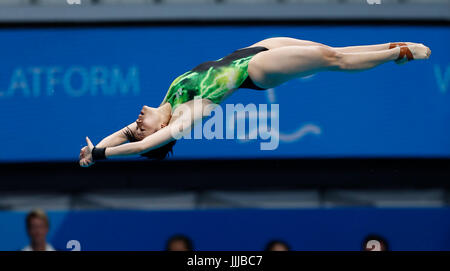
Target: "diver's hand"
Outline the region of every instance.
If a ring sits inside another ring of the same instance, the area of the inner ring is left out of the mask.
[[[87,146],[83,147],[80,152],[80,157],[79,155],[80,160],[79,162],[81,167],[88,167],[94,164],[95,163],[93,160],[92,155],[92,151],[94,148],[94,146],[88,137],[86,137]]]
[[[87,154],[88,154],[88,146],[83,147],[80,151],[79,160],[79,162],[80,166],[84,166],[88,161],[88,157],[89,158]]]
[[[79,160],[83,160],[81,159],[85,158],[85,155],[87,147],[86,145],[85,147],[83,147],[80,151]]]

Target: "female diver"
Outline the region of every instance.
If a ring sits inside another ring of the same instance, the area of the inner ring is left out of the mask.
[[[263,40],[244,48],[239,49],[218,60],[205,62],[178,77],[172,82],[164,99],[158,108],[143,106],[137,120],[118,131],[106,137],[94,147],[90,139],[86,137],[87,146],[83,147],[80,152],[79,161],[80,166],[87,167],[93,164],[98,160],[116,156],[140,155],[156,159],[164,159],[171,151],[177,137],[173,131],[186,131],[193,127],[195,122],[210,115],[211,111],[194,109],[194,101],[200,101],[202,108],[209,108],[221,102],[238,88],[245,88],[263,90],[276,87],[292,79],[307,76],[322,71],[360,71],[370,69],[387,62],[394,61],[398,64],[402,64],[414,59],[428,59],[431,53],[430,49],[422,44],[407,42],[397,42],[365,46],[333,47],[314,42],[286,37],[277,37]]]

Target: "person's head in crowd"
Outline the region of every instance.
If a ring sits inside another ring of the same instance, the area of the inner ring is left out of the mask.
[[[166,248],[167,251],[192,251],[193,249],[193,245],[191,239],[184,235],[178,234],[173,236],[167,241]]]
[[[48,217],[44,211],[40,209],[35,209],[30,211],[26,217],[26,227],[27,233],[30,239],[30,244],[22,250],[43,251],[50,251],[55,249],[49,244],[48,244],[46,239],[49,229],[50,225]]]
[[[386,239],[378,235],[373,234],[369,234],[371,235],[366,236],[363,241],[363,248],[362,246],[363,251],[388,251],[389,249],[388,243]]]
[[[289,251],[290,249],[289,245],[285,242],[280,240],[271,240],[266,246],[265,250],[268,251]]]

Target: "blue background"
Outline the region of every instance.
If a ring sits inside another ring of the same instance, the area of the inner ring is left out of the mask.
[[[95,144],[109,134],[136,120],[142,105],[159,106],[170,84],[176,77],[204,61],[218,59],[233,51],[269,37],[286,36],[315,41],[334,46],[343,46],[403,41],[423,42],[433,50],[430,61],[416,61],[401,66],[391,63],[360,73],[326,72],[309,78],[293,80],[275,89],[276,103],[280,103],[280,131],[284,134],[292,133],[306,124],[314,125],[321,129],[321,134],[308,134],[292,142],[282,142],[275,151],[260,151],[260,140],[243,143],[236,140],[181,140],[175,148],[175,158],[314,157],[450,157],[450,96],[447,89],[450,77],[448,46],[450,31],[448,27],[388,26],[246,26],[183,27],[158,27],[35,29],[1,29],[0,36],[0,161],[77,160],[80,148],[85,145],[85,136],[89,136]],[[126,75],[133,68],[138,71],[134,82],[136,87],[121,92],[95,86],[88,74],[84,81],[79,73],[75,73],[70,83],[72,89],[84,89],[74,96],[62,82],[67,71],[81,68],[87,71],[103,66],[111,74],[114,67]],[[233,94],[225,103],[268,103],[267,92],[242,89]],[[54,91],[47,92],[49,73],[55,67],[61,70],[53,75],[56,81]],[[18,77],[27,84],[29,95],[21,87],[11,90],[11,83]],[[40,66],[40,81],[36,82],[29,70]]]
[[[389,208],[333,208],[329,209],[296,209],[286,210],[243,209],[187,211],[137,211],[129,210],[107,211],[53,211],[48,213],[51,223],[48,241],[58,249],[66,250],[66,243],[70,240],[78,240],[81,244],[81,250],[163,250],[167,239],[175,233],[185,234],[193,239],[196,250],[262,250],[268,241],[275,239],[282,239],[288,242],[294,250],[361,250],[363,239],[369,234],[378,234],[387,239],[392,250],[450,250],[450,208],[407,208],[403,209]],[[26,212],[14,212],[2,211],[0,215],[0,250],[18,250],[28,244],[25,226]]]

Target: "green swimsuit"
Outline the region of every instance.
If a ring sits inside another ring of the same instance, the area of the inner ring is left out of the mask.
[[[253,56],[260,52],[268,50],[267,48],[260,46],[240,49],[218,60],[205,62],[176,78],[171,84],[162,104],[166,102],[170,103],[173,111],[179,105],[194,99],[197,96],[208,99],[217,104],[220,103],[231,90],[239,88],[248,88],[261,90],[262,89],[255,85],[248,75],[247,68],[249,62]]]

